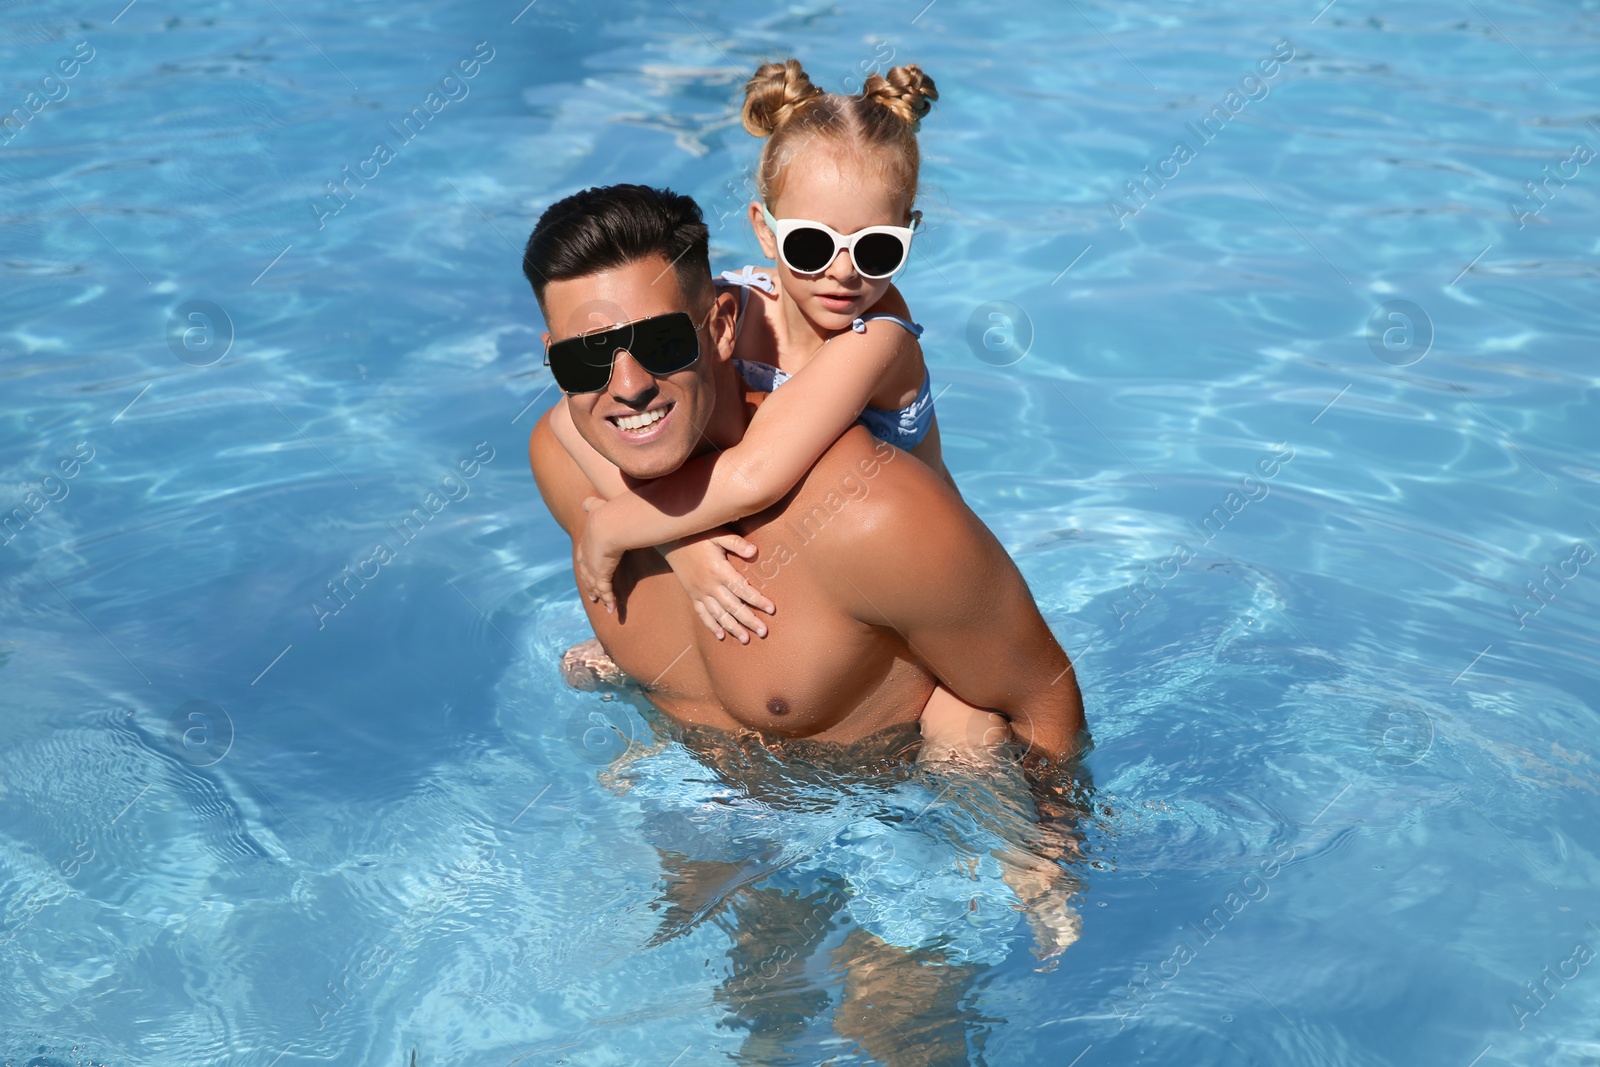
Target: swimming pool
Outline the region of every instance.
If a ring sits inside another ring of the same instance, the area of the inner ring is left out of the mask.
[[[539,209],[576,187],[623,180],[672,185],[705,205],[719,268],[755,258],[741,215],[756,143],[738,128],[734,94],[757,60],[792,52],[830,89],[884,62],[920,61],[943,94],[924,128],[926,234],[902,286],[926,333],[948,463],[969,501],[1010,549],[1078,667],[1096,740],[1079,941],[1043,970],[1024,942],[979,970],[940,1024],[990,1064],[1565,1064],[1600,1058],[1596,707],[1600,654],[1600,434],[1594,417],[1599,160],[1596,52],[1600,7],[1588,4],[1071,4],[1022,10],[964,3],[735,5],[537,3],[163,6],[114,0],[101,7],[36,2],[0,11],[1,112],[24,111],[0,140],[0,503],[11,518],[0,547],[0,1063],[133,1065],[867,1062],[829,1023],[842,990],[824,952],[788,992],[814,1003],[785,1050],[745,1048],[726,995],[737,970],[774,957],[737,958],[722,914],[661,942],[661,840],[648,793],[611,759],[648,730],[627,702],[562,688],[555,657],[585,632],[560,533],[541,508],[526,466],[525,435],[552,398],[517,251]],[[745,815],[784,834],[847,828],[742,799]]]

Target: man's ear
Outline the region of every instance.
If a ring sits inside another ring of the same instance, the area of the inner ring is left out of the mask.
[[[719,360],[726,360],[731,357],[734,349],[738,310],[737,301],[732,292],[726,289],[719,289],[714,299],[708,322],[708,330]]]
[[[752,228],[765,257],[771,260],[777,261],[777,248],[775,235],[767,225],[763,215],[761,202],[752,200],[748,208],[748,215]]]
[[[541,342],[544,348],[548,351],[551,339],[548,331],[543,331],[541,334]]]

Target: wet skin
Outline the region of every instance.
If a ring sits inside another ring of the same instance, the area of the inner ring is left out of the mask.
[[[1076,752],[1083,726],[1081,700],[1070,663],[1044,623],[1018,571],[997,541],[943,481],[928,468],[856,427],[845,433],[788,496],[771,508],[734,526],[760,549],[745,573],[781,606],[766,639],[746,646],[716,641],[696,617],[676,577],[656,552],[628,552],[617,575],[618,613],[585,603],[597,636],[619,667],[642,684],[655,706],[681,722],[846,743],[918,718],[937,677],[962,699],[1010,718],[1015,734],[1038,754],[1058,759]],[[673,472],[692,456],[738,442],[761,395],[749,393],[730,364],[736,300],[730,294],[684,293],[665,257],[652,257],[592,275],[549,284],[544,306],[554,341],[611,324],[680,310],[705,321],[698,363],[678,373],[655,378],[625,352],[618,354],[607,390],[564,399],[577,432],[635,483]],[[530,459],[543,499],[570,537],[582,535],[583,500],[596,492],[551,432],[547,413],[530,437]],[[616,420],[643,412],[666,415],[640,432],[625,431]]]

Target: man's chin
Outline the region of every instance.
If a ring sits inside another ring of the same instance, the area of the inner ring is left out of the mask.
[[[619,469],[626,479],[633,482],[642,482],[649,481],[667,476],[681,468],[683,460],[673,463],[663,463],[655,465],[646,465],[632,464],[628,465],[618,464]]]
[[[661,440],[637,445],[630,445],[625,442],[614,442],[607,450],[607,458],[630,480],[645,481],[667,476],[682,467],[689,457],[690,448]]]

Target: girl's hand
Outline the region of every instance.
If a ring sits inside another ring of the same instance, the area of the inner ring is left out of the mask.
[[[612,579],[626,549],[607,536],[606,501],[598,496],[584,499],[583,507],[587,515],[584,531],[577,547],[575,567],[580,592],[588,601],[601,603],[609,614],[615,610],[615,599],[612,586]]]
[[[724,532],[701,535],[660,546],[660,550],[686,590],[697,615],[719,641],[730,632],[742,644],[748,644],[751,631],[763,639],[768,632],[751,608],[774,615],[775,607],[770,600],[758,592],[728,561],[729,552],[749,560],[756,555],[757,547],[736,534]]]

